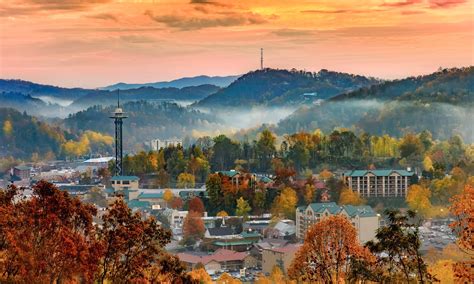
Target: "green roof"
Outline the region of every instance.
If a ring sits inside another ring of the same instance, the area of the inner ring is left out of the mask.
[[[341,208],[341,207],[336,204],[335,202],[330,202],[326,203],[313,203],[308,205],[312,208],[312,209],[314,212],[321,213],[325,211],[326,209],[332,214],[336,214],[340,212]]]
[[[214,245],[219,246],[226,247],[224,246],[241,245],[249,245],[254,243],[254,241],[248,240],[240,240],[236,241],[228,241],[230,242],[218,241],[214,242]]]
[[[249,238],[260,237],[260,234],[258,232],[254,231],[250,232],[245,231],[240,234],[243,238]]]
[[[137,181],[140,179],[136,176],[114,176],[110,179],[113,181]]]
[[[106,188],[105,191],[105,193],[110,194],[111,194],[115,193],[115,189],[111,188]]]
[[[349,216],[354,217],[358,215],[358,216],[363,217],[373,217],[377,216],[375,212],[371,207],[366,205],[364,206],[342,205],[343,209],[346,211]]]
[[[29,170],[31,170],[31,167],[25,166],[16,166],[13,168],[24,171]]]
[[[231,177],[231,178],[240,173],[237,171],[220,171],[217,173],[219,173],[226,176]]]
[[[268,177],[264,176],[259,178],[259,182],[268,183],[274,181]]]
[[[357,177],[361,177],[367,175],[368,173],[372,173],[376,176],[388,176],[392,174],[393,172],[397,173],[402,176],[411,176],[415,174],[404,170],[354,170],[352,171],[347,171],[343,174],[346,176]]]
[[[151,208],[151,204],[147,201],[140,201],[135,199],[127,202],[127,203],[130,208],[134,208],[147,209]]]
[[[163,193],[141,193],[138,195],[138,199],[163,199]]]

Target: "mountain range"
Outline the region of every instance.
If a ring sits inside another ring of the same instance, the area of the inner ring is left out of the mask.
[[[169,81],[151,83],[135,84],[119,83],[105,87],[100,88],[106,90],[116,90],[118,89],[122,90],[135,89],[144,87],[163,88],[183,88],[192,86],[207,85],[214,85],[220,87],[226,87],[241,76],[212,76],[200,75],[202,76],[180,78],[175,80]]]

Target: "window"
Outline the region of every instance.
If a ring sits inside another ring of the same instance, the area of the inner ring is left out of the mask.
[[[123,184],[128,184],[126,185],[130,184],[130,181],[123,181]]]

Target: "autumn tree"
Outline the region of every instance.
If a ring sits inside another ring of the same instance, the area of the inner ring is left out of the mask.
[[[171,233],[167,230],[160,227],[155,219],[151,217],[143,220],[142,215],[138,212],[134,213],[128,207],[123,199],[117,199],[102,218],[102,225],[97,233],[100,241],[103,246],[104,252],[100,265],[100,270],[98,274],[98,282],[102,284],[106,280],[116,283],[127,283],[142,279],[146,279],[148,270],[158,261],[160,256],[165,253],[164,246],[170,241]]]
[[[203,284],[210,284],[212,283],[212,279],[204,268],[200,268],[198,269],[194,269],[187,274],[191,277],[191,279],[198,281],[198,283]]]
[[[177,182],[177,186],[180,188],[194,188],[195,184],[195,177],[193,174],[187,173],[182,173],[178,175]]]
[[[199,197],[195,197],[188,201],[188,211],[193,211],[199,213],[202,217],[205,210],[205,209],[204,205],[202,201]]]
[[[187,245],[191,245],[195,243],[195,242],[203,237],[205,231],[205,227],[203,222],[201,218],[201,214],[195,211],[190,211],[185,218],[183,222],[183,240],[182,242]]]
[[[365,204],[367,202],[362,198],[361,198],[359,194],[350,189],[346,187],[341,191],[338,204],[343,205],[352,205],[357,206]]]
[[[457,262],[455,265],[455,278],[462,282],[474,282],[474,274],[472,274],[472,267],[474,264],[474,240],[473,236],[474,228],[474,186],[467,184],[464,189],[463,192],[457,195],[452,198],[452,205],[450,209],[452,214],[457,219],[449,225],[453,231],[457,233],[458,237],[457,243],[460,249],[462,250],[470,256],[470,261]]]
[[[374,258],[366,249],[359,245],[356,230],[348,219],[343,216],[337,215],[333,215],[318,222],[311,226],[306,233],[304,243],[298,250],[288,272],[289,276],[293,279],[310,282],[339,283],[341,279],[346,279],[346,274],[350,271],[351,260],[356,259],[364,259],[370,262]]]
[[[324,181],[325,181],[331,178],[332,176],[333,178],[333,173],[326,169],[325,169],[319,173],[319,179],[323,180]]]
[[[183,200],[179,197],[174,197],[172,201],[171,202],[171,208],[179,210],[184,206],[184,204]]]
[[[287,218],[294,219],[296,212],[295,212],[298,201],[296,191],[289,187],[285,187],[282,191],[275,199],[272,206],[272,213],[276,216],[282,215]]]
[[[216,174],[210,174],[207,179],[206,184],[206,191],[209,197],[209,202],[212,207],[216,208],[221,209],[223,198],[223,196],[221,186],[221,182],[222,182],[220,177],[219,174],[215,173]]]
[[[310,184],[306,184],[305,186],[304,193],[304,198],[305,202],[307,205],[313,202],[315,195],[315,188],[314,186]]]
[[[103,191],[98,187],[93,187],[87,194],[85,200],[85,201],[90,203],[95,204],[101,207],[107,207],[107,200]]]
[[[33,186],[33,193],[30,199],[18,199],[18,190],[13,187],[5,191],[0,191],[0,253],[1,257],[0,266],[0,282],[8,282],[51,283],[81,279],[92,283],[101,254],[102,246],[95,239],[95,232],[92,219],[96,212],[95,206],[81,203],[79,199],[71,197],[67,192],[61,191],[49,183],[42,181]]]
[[[274,156],[276,151],[275,144],[276,138],[270,130],[266,129],[261,132],[261,133],[258,141],[256,147],[258,158],[259,170],[263,172],[267,171],[271,166],[271,161]]]
[[[172,201],[173,201],[174,197],[174,195],[170,189],[166,189],[163,194],[163,198],[167,205]]]
[[[430,213],[430,211],[432,208],[431,201],[430,203],[431,192],[429,189],[424,187],[420,185],[415,184],[408,187],[408,193],[406,199],[407,203],[411,210],[413,210],[423,216],[425,216]]]
[[[239,280],[234,278],[229,274],[225,272],[217,279],[216,284],[240,284],[243,283]]]
[[[227,212],[223,210],[222,210],[218,212],[216,216],[221,217],[227,217],[229,216]]]
[[[246,220],[250,211],[251,211],[251,208],[248,202],[241,197],[237,200],[236,216],[243,216],[244,220]]]

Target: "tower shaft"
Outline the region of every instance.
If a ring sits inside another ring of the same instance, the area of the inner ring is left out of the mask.
[[[263,48],[261,48],[261,70],[265,69],[264,68],[264,61],[263,52]]]

